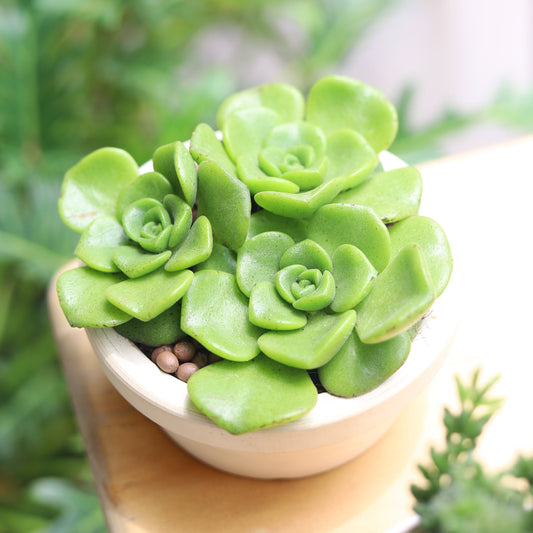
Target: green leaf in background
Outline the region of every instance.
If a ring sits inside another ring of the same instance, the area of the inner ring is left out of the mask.
[[[0,252],[0,264],[14,262],[22,268],[25,276],[46,283],[57,269],[72,258],[77,236],[62,223],[57,212],[57,199],[60,188],[59,184],[41,179],[34,179],[31,187],[25,188],[0,182]]]
[[[95,494],[82,490],[71,483],[63,480],[50,478],[42,478],[32,484],[30,488],[30,493],[34,500],[42,504],[58,510],[60,514],[43,531],[43,533],[86,533],[103,533],[107,531],[101,510],[98,505],[98,500]]]

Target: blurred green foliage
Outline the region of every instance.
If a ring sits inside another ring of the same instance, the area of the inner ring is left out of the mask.
[[[82,444],[76,428],[46,314],[45,295],[47,283],[54,271],[71,257],[78,237],[61,223],[56,212],[63,173],[84,154],[103,145],[119,146],[129,151],[139,163],[149,159],[155,146],[178,139],[187,140],[198,121],[213,122],[216,109],[225,96],[243,86],[248,58],[237,55],[229,62],[202,62],[198,49],[207,33],[220,29],[241,34],[244,39],[272,52],[279,59],[288,80],[305,90],[320,76],[335,69],[368,29],[396,0],[195,0],[4,0],[0,5],[0,533],[18,533],[32,531],[93,533],[106,530],[93,490]],[[435,154],[442,137],[481,120],[505,120],[522,127],[532,127],[533,111],[530,95],[518,96],[509,89],[498,95],[492,108],[467,117],[447,111],[439,121],[418,132],[409,127],[409,109],[416,92],[407,88],[399,104],[402,125],[394,151],[416,161]]]

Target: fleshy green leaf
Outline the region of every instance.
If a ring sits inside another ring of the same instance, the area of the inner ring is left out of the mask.
[[[302,120],[304,113],[305,102],[302,94],[292,85],[280,83],[275,83],[244,90],[233,95],[226,99],[221,105],[217,114],[217,122],[218,126],[222,131],[228,116],[238,110],[253,107],[264,107],[276,112],[281,119],[285,122],[292,122]]]
[[[331,304],[332,311],[337,312],[343,312],[354,307],[368,294],[377,275],[376,270],[361,251],[353,245],[347,244],[338,247],[335,251],[332,258],[333,268],[333,276],[335,280],[336,289],[335,298]]]
[[[153,319],[146,322],[134,318],[124,324],[115,327],[117,332],[136,343],[141,343],[147,346],[155,347],[167,344],[171,344],[186,336],[180,327],[180,311],[181,307],[179,303],[164,311]]]
[[[388,264],[390,257],[390,238],[387,228],[370,208],[358,206],[339,204],[330,204],[322,207],[316,212],[310,220],[308,231],[309,238],[321,245],[331,257],[337,248],[343,244],[351,244],[360,249],[379,272]]]
[[[447,285],[450,278],[453,266],[453,261],[448,241],[444,232],[438,223],[429,217],[421,216],[413,216],[400,221],[391,228],[390,232],[392,251],[394,257],[407,243],[415,243],[420,246],[427,261],[435,289],[437,297],[441,295]]]
[[[172,306],[182,298],[192,282],[193,274],[190,270],[170,273],[161,268],[137,279],[128,279],[109,287],[106,291],[106,296],[111,303],[123,311],[140,320],[145,321],[151,320]]]
[[[266,138],[271,129],[281,121],[278,114],[268,108],[258,107],[253,108],[248,108],[236,111],[229,115],[225,121],[222,129],[225,149],[232,160],[236,162],[240,156],[257,156],[262,148]]]
[[[314,125],[306,122],[290,122],[273,127],[270,131],[265,141],[265,146],[279,148],[286,151],[294,147],[308,146],[313,149],[314,159],[317,160],[325,154],[326,139],[321,129]]]
[[[266,329],[283,331],[303,328],[307,322],[305,313],[300,312],[295,309],[280,297],[276,288],[270,281],[261,282],[254,286],[250,296],[249,309],[249,317],[251,322],[257,326]]]
[[[317,187],[308,191],[297,193],[288,193],[267,191],[256,194],[254,198],[258,205],[271,212],[277,215],[289,218],[305,218],[311,216],[317,209],[334,199],[343,188],[344,184],[344,178],[342,177],[323,183]]]
[[[172,229],[169,236],[168,243],[168,248],[174,248],[180,244],[186,237],[190,229],[192,221],[192,211],[189,205],[181,198],[176,195],[173,194],[165,196],[164,200],[164,206],[168,213],[172,224]]]
[[[339,195],[334,199],[333,203],[343,203],[370,207],[380,218],[386,224],[398,221],[418,213],[422,192],[422,179],[419,172],[415,167],[410,166],[374,174],[368,180],[356,187]]]
[[[125,209],[134,202],[140,199],[149,197],[157,200],[162,203],[166,195],[173,193],[171,184],[167,178],[158,172],[148,172],[137,177],[125,186],[120,193],[117,202],[117,217],[120,222]]]
[[[361,341],[367,343],[376,343],[385,341],[405,331],[420,319],[428,310],[435,298],[435,293],[429,269],[423,253],[419,246],[415,244],[408,244],[402,249],[385,269],[378,276],[369,294],[356,309],[358,314],[356,329]]]
[[[212,251],[208,259],[194,267],[194,271],[205,270],[220,270],[235,275],[236,271],[236,254],[231,250],[217,243],[213,243]]]
[[[322,312],[310,315],[306,326],[301,330],[282,332],[271,331],[263,334],[259,339],[259,348],[269,357],[281,363],[298,368],[311,369],[320,367],[332,358],[342,346],[353,330],[356,318],[356,312],[351,310],[341,314],[329,315]]]
[[[132,157],[125,151],[115,148],[103,148],[93,152],[85,157],[67,172],[63,181],[61,196],[59,200],[59,212],[64,223],[75,231],[81,232],[91,221],[100,216],[105,215],[117,218],[116,206],[119,195],[122,189],[138,175],[138,166]]]
[[[207,366],[194,374],[189,380],[187,386],[191,399],[198,409],[220,426],[235,435],[288,422],[301,416],[313,408],[317,400],[317,391],[307,372],[279,364],[262,355],[247,362],[221,361]]]
[[[327,164],[327,159],[323,157],[320,161],[321,165],[311,168],[304,168],[296,170],[291,170],[287,171],[282,175],[283,179],[297,185],[301,191],[306,191],[318,187],[323,181],[324,170]]]
[[[190,151],[193,157],[198,164],[207,160],[213,161],[227,173],[236,178],[236,169],[234,164],[229,157],[223,145],[216,135],[212,128],[206,124],[199,124],[194,131],[191,138]]]
[[[147,252],[136,246],[125,245],[117,247],[113,250],[112,257],[114,264],[129,278],[138,278],[156,270],[164,264],[172,254],[171,250],[167,250],[158,254]]]
[[[242,247],[238,252],[237,259],[237,267],[236,274],[239,287],[246,296],[249,296],[254,286],[258,283],[264,281],[269,281],[273,282],[276,274],[280,268],[280,260],[286,250],[295,243],[287,234],[276,232],[266,232],[246,241]]]
[[[106,291],[111,287],[121,282],[125,279],[122,273],[115,274],[99,272],[88,267],[79,267],[65,272],[60,275],[57,282],[57,291],[60,304],[70,325],[74,327],[91,327],[95,328],[113,326],[126,322],[131,319],[131,315],[111,304],[105,296]]]
[[[273,177],[266,175],[258,166],[256,157],[244,155],[237,159],[237,175],[242,182],[247,186],[252,194],[265,191],[298,192],[300,187],[297,184],[283,178]]]
[[[250,323],[248,316],[248,300],[240,291],[234,276],[225,272],[209,270],[201,270],[195,274],[194,279],[182,302],[181,329],[192,337],[196,339],[206,348],[212,352],[224,358],[236,361],[247,361],[258,355],[259,351],[257,340],[263,331]]]
[[[251,238],[258,234],[270,231],[278,231],[286,234],[292,237],[296,243],[306,238],[307,228],[307,221],[302,219],[293,219],[277,215],[265,210],[259,210],[252,214],[250,221],[250,225],[248,238]]]
[[[355,331],[335,356],[327,363],[319,369],[319,378],[321,383],[328,392],[337,396],[348,397],[358,396],[374,389],[382,383],[401,367],[409,353],[411,344],[408,333],[404,333],[386,341],[375,344],[365,344],[360,341]]]
[[[355,131],[344,129],[335,132],[328,136],[327,141],[326,154],[328,162],[326,174],[326,180],[341,176],[345,177],[344,189],[350,189],[360,183],[369,176],[379,162],[377,155],[363,137]]]
[[[75,251],[75,255],[81,260],[89,266],[97,270],[105,272],[117,272],[118,268],[113,261],[113,252],[116,247],[126,244],[129,240],[121,225],[114,217],[102,216],[93,220],[84,230]]]
[[[195,202],[197,189],[197,182],[196,165],[191,155],[185,146],[180,140],[176,142],[159,147],[155,152],[153,156],[153,165],[155,170],[167,177],[174,187],[174,192],[186,201],[188,205],[192,206]]]
[[[291,246],[283,255],[280,260],[280,268],[284,268],[290,265],[296,264],[303,265],[309,269],[317,269],[321,271],[327,270],[332,271],[332,262],[326,251],[319,245],[315,242],[309,239],[306,239]]]
[[[211,226],[208,219],[204,216],[199,216],[189,231],[184,241],[173,252],[172,256],[165,265],[166,271],[176,271],[188,268],[207,260],[211,253],[213,247],[213,243]]]
[[[309,93],[307,104],[307,120],[319,126],[328,135],[338,130],[347,128],[352,129],[360,133],[377,153],[387,148],[395,138],[398,127],[398,118],[395,108],[380,91],[359,81],[343,76],[326,76],[314,84]]]
[[[238,250],[245,241],[249,227],[251,212],[251,200],[249,190],[241,181],[225,172],[222,168],[212,161],[205,161],[200,164],[198,171],[199,182],[198,195],[198,214],[206,216],[211,223],[214,239],[221,244],[233,250]]]

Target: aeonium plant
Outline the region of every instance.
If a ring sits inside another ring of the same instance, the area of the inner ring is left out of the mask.
[[[62,273],[57,284],[60,303],[70,324],[77,327],[111,327],[138,344],[154,347],[187,338],[220,360],[197,370],[187,382],[189,396],[199,410],[231,433],[238,434],[291,421],[312,409],[318,398],[316,379],[327,393],[350,398],[368,392],[392,375],[408,357],[414,328],[448,284],[453,264],[446,236],[436,221],[418,214],[422,190],[421,176],[413,166],[384,171],[377,155],[391,144],[397,131],[397,111],[381,92],[357,80],[333,75],[316,82],[306,98],[295,88],[286,84],[270,84],[236,93],[221,104],[217,117],[219,133],[206,124],[198,124],[188,146],[178,141],[158,148],[153,155],[153,169],[142,173],[130,155],[117,148],[104,148],[91,153],[66,173],[58,209],[65,223],[82,234],[75,254],[85,265]]]

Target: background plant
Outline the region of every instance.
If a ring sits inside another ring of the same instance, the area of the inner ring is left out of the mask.
[[[246,85],[246,63],[237,58],[227,68],[198,66],[195,51],[209,29],[232,26],[258,45],[272,50],[290,73],[290,81],[304,91],[325,72],[333,72],[365,32],[399,0],[299,0],[292,2],[257,0],[205,0],[194,2],[167,0],[3,0],[0,11],[0,532],[46,531],[102,531],[104,526],[95,495],[90,490],[90,476],[73,417],[46,315],[44,296],[47,283],[56,268],[72,257],[76,236],[59,222],[56,202],[63,173],[86,153],[104,145],[120,146],[130,152],[140,164],[149,157],[153,146],[188,138],[196,124],[211,117],[225,96]],[[501,90],[490,107],[468,115],[444,110],[441,118],[420,131],[410,126],[410,110],[416,98],[416,87],[407,87],[398,103],[401,129],[392,150],[413,163],[441,153],[440,142],[456,132],[484,120],[497,121],[528,130],[533,124],[532,94],[518,94],[511,86]],[[32,323],[32,336],[27,335],[27,323]],[[291,36],[294,32],[301,36],[296,44]]]
[[[461,533],[465,531],[484,533],[507,531],[511,533],[525,533],[533,529],[533,513],[530,500],[533,496],[533,457],[519,456],[510,469],[494,474],[488,473],[475,456],[477,442],[485,426],[502,404],[502,400],[489,395],[497,377],[481,385],[479,378],[480,373],[478,369],[468,384],[456,379],[457,390],[460,402],[459,411],[455,413],[446,407],[443,419],[446,430],[446,445],[441,451],[431,447],[431,463],[418,466],[425,480],[423,485],[414,485],[410,488],[417,501],[414,509],[421,515],[420,533]],[[521,486],[516,480],[524,482]]]

